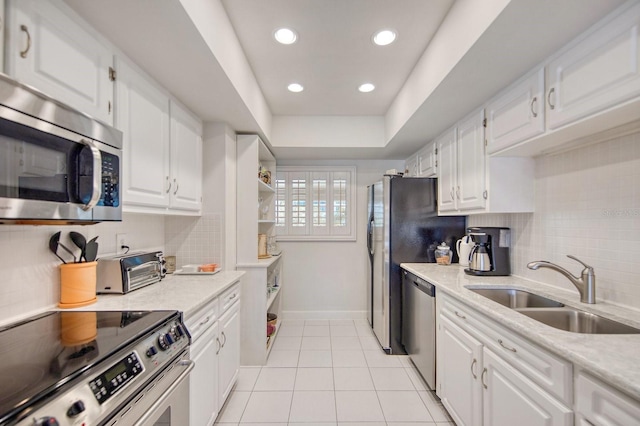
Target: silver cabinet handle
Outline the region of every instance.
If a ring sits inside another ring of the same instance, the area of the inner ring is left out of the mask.
[[[236,295],[238,294],[234,293],[230,296],[229,300],[232,300],[236,298],[238,296]]]
[[[92,188],[93,187],[92,195],[88,203],[81,208],[86,211],[87,211],[96,206],[100,199],[102,187],[102,159],[100,151],[92,140],[85,139],[81,139],[80,142],[89,148],[92,154],[93,164]]]
[[[538,108],[534,109],[534,106],[537,102],[537,97],[533,97],[530,107],[531,107],[532,116],[535,118],[539,115],[538,114],[536,110]]]
[[[474,358],[472,363],[471,366],[471,372],[474,379],[477,379],[477,376],[474,369],[475,365],[477,365],[477,359]]]
[[[166,193],[169,193],[172,186],[172,182],[170,180],[169,176],[166,176],[166,181],[168,182],[168,186],[166,190]]]
[[[31,47],[31,37],[27,26],[25,25],[20,25],[20,30],[26,33],[27,39],[27,44],[26,48],[22,51],[20,51],[20,55],[22,58],[26,58]]]
[[[552,87],[549,91],[547,97],[547,101],[551,110],[555,109],[555,105],[551,103],[551,97],[555,92],[555,88]]]
[[[227,339],[226,340],[226,336],[224,332],[225,331],[221,332],[221,334],[224,339],[222,343],[222,347],[224,347],[226,343]]]
[[[466,320],[466,316],[459,314],[459,312],[458,311],[454,311],[455,315],[460,318]]]
[[[217,352],[216,350],[216,355],[218,355],[222,347],[221,343],[218,337],[216,337],[216,341],[218,345]]]
[[[454,188],[452,187],[450,191],[450,194],[451,200],[454,200]]]
[[[485,389],[487,389],[488,388],[484,380],[487,373],[487,368],[484,368],[482,372],[481,379],[482,384]]]
[[[173,182],[176,184],[175,190],[174,190],[173,194],[176,195],[178,191],[179,187],[179,184],[178,184],[176,179],[174,178]]]
[[[204,321],[200,322],[200,324],[198,325],[202,326],[206,324],[210,321],[210,316],[207,316]]]
[[[460,186],[457,186],[456,193],[456,197],[459,201],[460,197]]]
[[[505,345],[501,339],[498,339],[498,343],[504,348],[515,353],[517,352],[515,348],[511,348],[511,347]]]

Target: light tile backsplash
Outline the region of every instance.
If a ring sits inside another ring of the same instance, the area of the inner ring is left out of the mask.
[[[565,256],[570,253],[595,268],[598,298],[640,310],[640,133],[629,135],[555,155],[538,157],[536,161],[536,185],[535,214],[498,214],[469,216],[468,226],[506,226],[512,228],[512,274],[565,288],[578,294],[576,289],[565,277],[549,269],[530,270],[525,267],[532,260],[547,260],[565,267],[578,276],[583,266]]]
[[[98,236],[99,250],[98,257],[115,254],[117,233],[125,233],[132,251],[143,250],[161,250],[164,246],[165,217],[158,215],[125,214],[122,222],[104,223],[86,226],[44,226],[4,225],[0,226],[0,268],[2,272],[0,280],[0,323],[6,323],[18,318],[56,306],[59,300],[59,273],[58,266],[61,262],[48,250],[48,242],[51,235],[58,231],[62,231],[62,242],[71,249],[75,247],[68,237],[70,231],[80,232],[88,239]],[[62,249],[58,252],[64,258],[72,261],[71,257],[65,254]]]
[[[183,217],[179,216],[167,217],[165,229],[165,255],[175,255],[177,268],[187,264],[221,263],[222,255],[222,216],[218,214],[204,214],[200,217]],[[226,269],[234,269],[234,266]]]

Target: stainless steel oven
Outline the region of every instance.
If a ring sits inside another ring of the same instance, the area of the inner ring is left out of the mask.
[[[0,425],[100,425],[181,426],[189,424],[189,375],[194,365],[189,358],[190,337],[178,311],[148,311],[100,312],[65,311],[48,313],[0,330],[0,373],[4,380],[0,390]]]
[[[102,221],[120,221],[122,212],[120,188],[121,172],[122,132],[52,99],[32,88],[21,84],[0,73],[0,223],[94,223]]]

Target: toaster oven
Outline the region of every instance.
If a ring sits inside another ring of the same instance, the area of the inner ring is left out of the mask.
[[[97,272],[97,293],[106,294],[110,293],[123,294],[161,281],[166,276],[165,261],[162,250],[153,252],[139,252],[116,256],[102,258],[98,259]]]

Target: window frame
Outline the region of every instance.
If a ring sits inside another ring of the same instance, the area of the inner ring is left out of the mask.
[[[277,190],[275,195],[276,211],[282,211],[282,202],[284,206],[284,226],[282,218],[275,217],[275,228],[278,241],[356,241],[357,227],[357,199],[356,166],[279,166],[275,177]],[[292,221],[293,204],[292,203],[293,191],[292,181],[305,179],[305,224],[293,226]],[[344,226],[336,226],[334,222],[334,209],[337,201],[339,205],[346,203],[346,218]],[[336,200],[334,196],[334,189],[336,182],[346,181],[346,189],[340,191],[340,198]],[[320,214],[318,209],[324,200],[324,226],[314,225],[314,221]],[[325,199],[314,198],[320,191],[326,195]],[[284,189],[277,183],[285,180]]]

